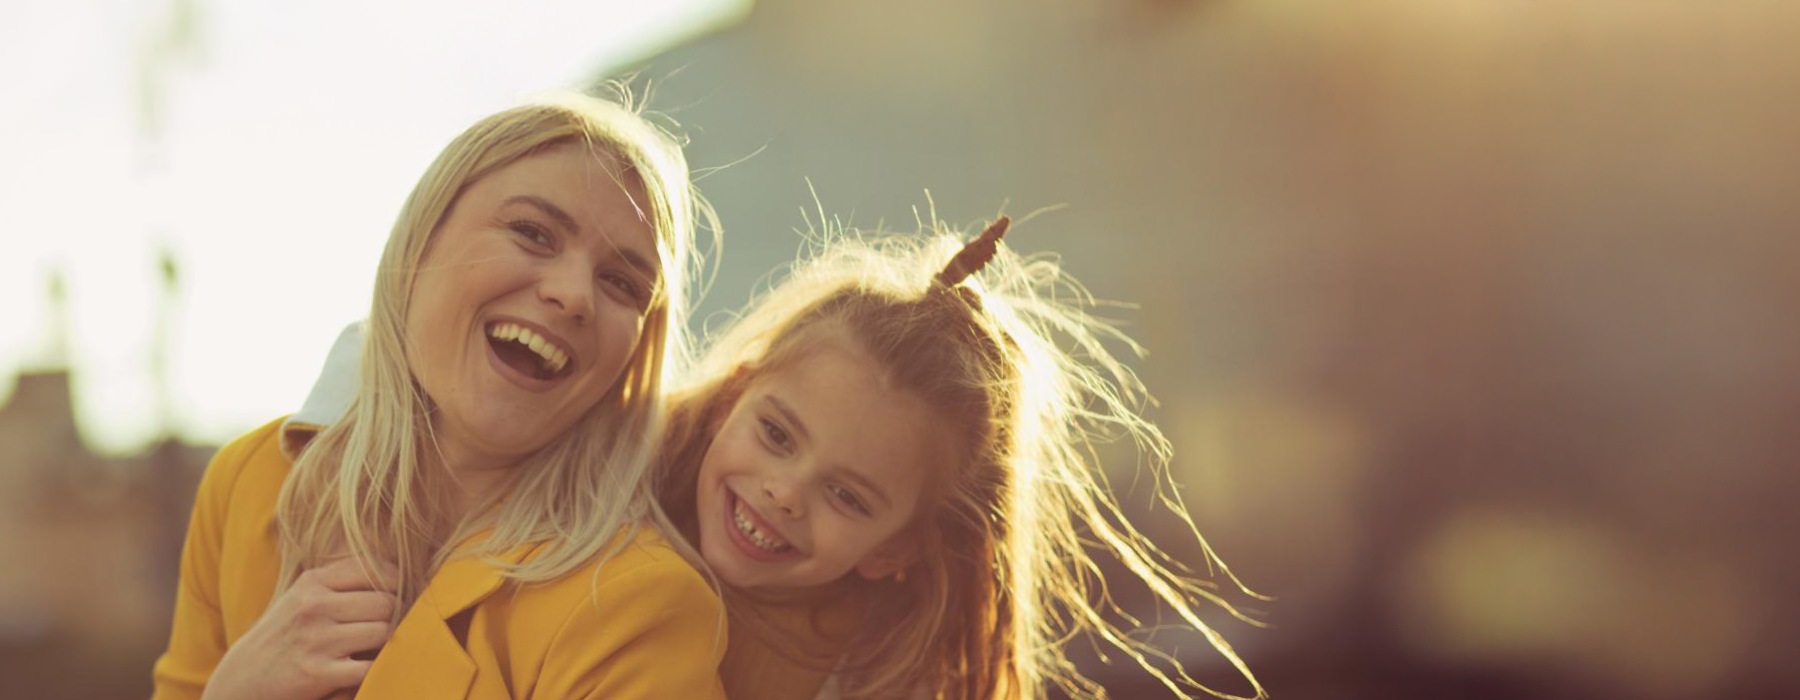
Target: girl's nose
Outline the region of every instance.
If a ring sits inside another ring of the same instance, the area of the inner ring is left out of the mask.
[[[799,503],[799,499],[795,497],[792,489],[786,486],[772,482],[765,482],[763,489],[763,494],[770,504],[784,516],[791,519],[800,517],[803,513]]]

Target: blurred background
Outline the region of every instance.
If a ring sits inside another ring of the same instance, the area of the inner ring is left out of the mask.
[[[628,75],[691,140],[689,154],[726,226],[725,257],[699,318],[716,321],[800,249],[809,216],[910,231],[926,206],[957,224],[1060,206],[1015,228],[1008,241],[1024,252],[1053,252],[1100,297],[1138,305],[1115,313],[1151,353],[1136,365],[1161,404],[1152,413],[1175,443],[1174,475],[1203,532],[1234,572],[1271,602],[1240,597],[1268,628],[1213,617],[1276,698],[1800,698],[1800,558],[1793,545],[1800,445],[1800,196],[1800,4],[1742,1],[915,0],[903,4],[809,0],[435,4],[210,0],[11,1],[0,10],[0,70],[8,87],[0,121],[0,466],[0,671],[12,698],[143,698],[151,663],[166,638],[180,540],[197,475],[216,444],[298,406],[339,327],[365,314],[375,261],[400,202],[436,151],[470,121],[538,90]],[[1199,549],[1120,459],[1114,478],[1138,523],[1192,563]],[[1156,635],[1203,680],[1230,691],[1245,688],[1196,635],[1169,628]],[[1077,642],[1070,651],[1120,699],[1167,696],[1126,661],[1101,662]]]

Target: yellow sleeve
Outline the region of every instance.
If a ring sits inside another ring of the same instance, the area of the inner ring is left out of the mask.
[[[169,645],[153,666],[153,700],[174,700],[200,697],[206,683],[227,648],[219,600],[219,562],[224,543],[224,528],[231,495],[247,461],[261,444],[272,437],[279,421],[242,436],[221,448],[206,467],[195,501],[184,545]]]
[[[685,698],[722,700],[725,696],[717,672],[726,647],[724,609],[718,596],[696,570],[679,559],[669,558],[640,565],[613,577],[602,577],[594,597],[584,596],[552,639],[534,697],[544,698],[582,698],[592,700],[619,700]]]

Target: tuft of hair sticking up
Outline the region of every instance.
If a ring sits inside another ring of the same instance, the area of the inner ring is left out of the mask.
[[[1079,673],[1063,651],[1068,641],[1085,635],[1136,662],[1178,697],[1265,698],[1266,694],[1243,660],[1200,614],[1209,605],[1256,624],[1226,598],[1218,583],[1188,573],[1125,517],[1095,451],[1099,444],[1123,440],[1133,445],[1171,512],[1185,524],[1206,557],[1205,566],[1253,598],[1201,537],[1169,474],[1170,444],[1140,410],[1151,400],[1137,375],[1108,348],[1117,344],[1141,353],[1135,341],[1092,313],[1098,303],[1052,256],[1021,256],[998,243],[1010,223],[1002,217],[970,244],[936,218],[920,236],[864,234],[839,227],[813,234],[813,250],[716,336],[688,381],[676,391],[661,491],[677,521],[680,500],[692,501],[695,473],[715,427],[753,375],[800,361],[819,340],[837,334],[859,344],[897,387],[916,395],[960,429],[958,463],[930,483],[910,532],[923,552],[904,582],[846,579],[845,585],[865,587],[872,608],[840,671],[846,698],[930,697],[966,700],[1042,698],[1051,686],[1079,699],[1105,697],[1105,690]],[[1235,697],[1194,680],[1174,656],[1139,639],[1136,620],[1117,621],[1098,562],[1116,559],[1149,589],[1159,604],[1193,628],[1248,682],[1253,694]]]
[[[934,277],[936,281],[947,286],[954,287],[982,268],[997,254],[999,243],[1009,228],[1011,221],[1009,217],[1001,216],[985,228],[981,234],[955,254],[945,268]]]

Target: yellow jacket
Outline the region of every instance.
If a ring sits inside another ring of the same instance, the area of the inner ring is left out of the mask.
[[[589,698],[615,700],[638,698],[723,699],[717,669],[725,648],[723,605],[704,577],[677,554],[655,529],[644,527],[630,544],[598,568],[584,568],[552,582],[523,586],[505,581],[494,566],[474,558],[454,558],[437,572],[381,650],[355,697],[363,699],[412,698]],[[273,507],[291,463],[278,446],[281,421],[275,421],[227,444],[211,462],[202,480],[185,543],[171,641],[153,670],[155,699],[197,698],[226,649],[247,632],[271,601],[279,566]],[[525,545],[504,557],[514,562],[527,560],[538,548]],[[453,631],[452,618],[467,627]]]

